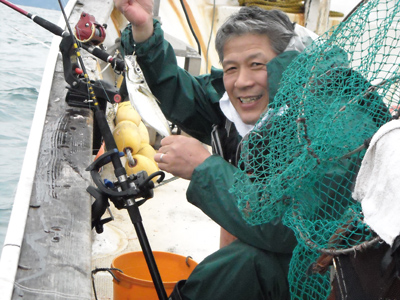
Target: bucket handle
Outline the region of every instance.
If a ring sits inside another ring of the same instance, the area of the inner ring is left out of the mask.
[[[193,260],[194,259],[190,256],[187,256],[185,261],[187,266],[190,267],[190,263],[189,259]]]
[[[118,271],[122,273],[123,273],[123,271],[117,268],[97,268],[93,270],[92,270],[91,274],[93,290],[94,294],[95,300],[98,300],[96,291],[95,284],[94,275],[98,272],[109,272],[114,279],[115,281],[119,282],[120,280],[116,277],[112,271]]]

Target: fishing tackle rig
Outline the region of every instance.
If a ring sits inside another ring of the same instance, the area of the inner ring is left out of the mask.
[[[103,111],[107,102],[112,103],[120,103],[122,99],[120,95],[119,89],[108,82],[103,80],[90,80],[83,75],[82,68],[82,64],[79,60],[74,50],[75,38],[81,42],[82,48],[103,61],[110,63],[114,70],[120,72],[124,71],[125,67],[123,60],[115,58],[110,55],[98,46],[105,40],[105,28],[96,22],[93,16],[83,12],[79,21],[75,27],[75,33],[77,37],[70,33],[64,31],[62,36],[63,38],[60,44],[60,50],[62,54],[65,81],[70,85],[66,97],[66,101],[70,106],[90,108],[92,104],[87,96],[88,86],[90,83]]]
[[[94,17],[86,13],[82,13],[79,22],[75,25],[76,38],[72,32],[66,31],[60,27],[39,16],[31,14],[10,2],[6,0],[0,0],[0,2],[20,13],[33,21],[40,26],[54,34],[61,37],[60,50],[63,60],[64,77],[66,82],[70,85],[66,98],[66,102],[71,106],[89,108],[93,105],[87,97],[87,93],[90,84],[102,108],[105,107],[106,102],[117,103],[121,101],[121,97],[118,89],[106,81],[102,80],[90,80],[84,76],[81,64],[74,50],[74,44],[76,39],[80,42],[80,46],[85,50],[97,58],[110,64],[116,72],[123,72],[125,68],[125,62],[121,59],[115,58],[99,47],[98,46],[105,40],[105,26],[96,22]]]
[[[75,29],[79,37],[75,37],[67,18],[61,0],[58,1],[67,26],[68,31],[64,30],[58,26],[38,16],[32,14],[5,0],[0,0],[0,2],[29,18],[42,27],[56,35],[62,37],[59,47],[62,55],[65,81],[69,84],[66,100],[69,106],[88,108],[92,109],[94,113],[94,118],[107,149],[109,150],[96,159],[86,170],[90,172],[93,181],[96,186],[88,186],[87,191],[95,200],[92,206],[92,230],[94,227],[97,233],[102,233],[104,224],[112,220],[112,218],[101,219],[109,206],[109,199],[117,209],[126,209],[134,227],[159,299],[166,300],[167,296],[146,234],[143,226],[139,206],[154,195],[153,190],[155,186],[152,179],[158,177],[157,182],[161,183],[165,176],[164,172],[158,171],[149,175],[145,170],[128,176],[120,158],[123,154],[118,149],[104,112],[107,102],[112,104],[121,102],[121,96],[118,88],[105,81],[99,80],[90,80],[78,47],[78,39],[82,48],[101,60],[110,64],[117,73],[125,70],[125,62],[110,55],[98,46],[105,40],[105,28],[95,21],[94,17],[84,12]],[[111,162],[113,166],[116,181],[103,180],[99,172],[102,167]]]

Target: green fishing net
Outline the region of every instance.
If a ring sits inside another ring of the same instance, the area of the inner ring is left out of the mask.
[[[259,120],[244,142],[239,163],[239,169],[234,176],[236,181],[231,190],[238,197],[238,205],[248,223],[253,225],[280,220],[294,231],[298,241],[291,263],[289,277],[292,299],[326,299],[330,289],[330,271],[316,272],[315,263],[322,253],[338,253],[357,250],[357,246],[380,239],[363,222],[361,204],[352,199],[352,191],[359,168],[370,139],[380,126],[392,119],[391,109],[399,104],[400,32],[400,1],[387,0],[362,2],[357,9],[339,25],[320,37],[294,60],[284,74],[277,94],[269,109]]]

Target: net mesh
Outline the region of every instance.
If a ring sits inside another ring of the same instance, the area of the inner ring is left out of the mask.
[[[361,206],[351,196],[357,173],[370,139],[380,126],[392,119],[391,111],[399,104],[399,85],[400,49],[399,41],[400,1],[366,1],[344,21],[320,37],[294,60],[284,74],[277,94],[269,109],[260,119],[243,143],[239,166],[231,192],[237,195],[239,207],[248,223],[255,225],[279,219],[294,231],[298,241],[291,263],[289,277],[292,299],[326,299],[330,289],[329,272],[314,272],[314,263],[324,250],[341,250],[350,249],[374,239],[375,235],[362,220]]]

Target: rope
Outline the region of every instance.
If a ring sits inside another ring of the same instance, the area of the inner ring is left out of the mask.
[[[263,0],[238,0],[240,6],[258,6],[264,9],[268,10],[277,9],[287,13],[304,13],[304,6],[303,1],[295,0],[277,0],[273,1]],[[345,15],[339,12],[333,11],[329,11],[329,17],[342,17]]]
[[[288,0],[284,1],[280,0],[274,1],[250,0],[238,0],[240,6],[258,6],[264,9],[268,10],[277,9],[283,11],[287,13],[302,13],[304,12],[304,8],[303,1],[293,0]]]
[[[135,160],[133,159],[132,152],[128,149],[126,149],[126,156],[128,161],[131,166],[134,166],[135,164]]]

